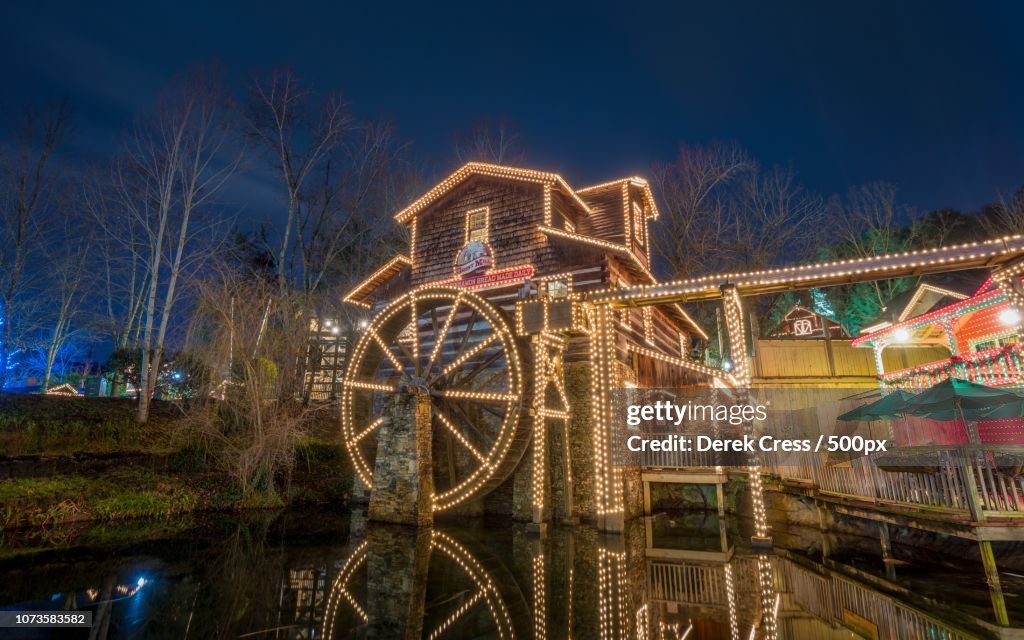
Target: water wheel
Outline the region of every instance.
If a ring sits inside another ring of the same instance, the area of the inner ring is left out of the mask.
[[[513,333],[510,320],[503,311],[476,294],[455,288],[433,288],[411,292],[396,300],[374,317],[352,350],[346,372],[342,397],[342,426],[345,445],[363,482],[371,487],[379,431],[385,420],[385,409],[393,393],[406,386],[430,395],[432,417],[434,511],[444,511],[472,497],[485,495],[509,477],[528,445],[529,421],[521,418],[522,408],[527,407],[530,382],[520,352],[524,347]]]

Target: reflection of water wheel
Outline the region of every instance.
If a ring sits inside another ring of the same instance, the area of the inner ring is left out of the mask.
[[[529,438],[528,421],[520,419],[520,408],[528,405],[526,376],[517,343],[506,314],[482,298],[470,292],[452,288],[435,288],[412,292],[393,302],[374,318],[352,351],[346,373],[342,398],[343,438],[361,480],[371,487],[379,427],[384,424],[384,409],[392,394],[404,385],[429,394],[432,410],[435,512],[450,508],[474,496],[483,496],[508,478],[522,456]]]
[[[449,636],[512,639],[518,637],[513,611],[521,612],[528,610],[522,594],[512,577],[505,570],[503,575],[493,576],[494,567],[488,569],[464,546],[447,534],[436,529],[430,532],[430,558],[425,595],[426,609],[423,614],[423,637],[432,640]],[[366,570],[369,541],[363,540],[345,561],[333,581],[325,607],[321,638],[349,637],[353,630],[372,623],[370,611],[374,610],[373,603],[367,602],[371,577]]]

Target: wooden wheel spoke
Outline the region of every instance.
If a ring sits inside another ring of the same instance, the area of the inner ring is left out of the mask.
[[[473,309],[468,318],[465,330],[461,338],[460,343],[454,354],[454,360],[458,360],[465,351],[472,335],[477,319],[477,313],[476,309]]]
[[[399,361],[397,357],[391,349],[380,336],[375,329],[370,328],[368,332],[381,350],[397,371],[401,372],[405,370],[405,366]]]
[[[485,402],[498,403],[503,403],[513,401],[518,397],[515,394],[507,393],[479,392],[456,389],[446,389],[434,392],[432,392],[447,399],[462,400],[485,403]]]
[[[482,379],[476,387],[478,390],[487,390],[491,384],[500,379],[508,377],[508,370],[501,368],[494,371],[492,375],[486,378]]]
[[[437,329],[437,321],[436,308],[432,308],[431,312],[434,326],[435,344],[426,367],[426,371],[428,375],[438,358],[442,350],[453,322],[457,315],[459,306],[461,302],[461,297],[457,297],[451,308],[443,326],[439,332]]]
[[[393,393],[398,391],[397,386],[380,384],[366,381],[350,380],[346,380],[342,383],[347,387],[369,391],[388,392]]]
[[[478,440],[484,444],[485,448],[490,449],[493,447],[494,440],[483,433],[480,429],[475,426],[475,422],[463,409],[458,403],[450,402],[443,402],[443,408],[449,408],[460,416],[465,427],[474,434]],[[489,409],[488,405],[480,405],[480,408]],[[502,414],[492,413],[492,415],[496,415],[500,418],[503,418]]]
[[[416,359],[415,355],[411,352],[407,346],[397,339],[396,338],[395,343],[399,348],[400,351],[414,369],[416,369]],[[405,371],[404,366],[402,369],[403,373]]]
[[[464,386],[474,378],[493,364],[504,354],[504,350],[498,350],[483,361],[475,366],[473,370],[463,376],[457,381],[460,386]],[[455,381],[453,378],[453,384]]]
[[[483,590],[478,590],[475,594],[464,603],[446,619],[442,622],[426,637],[432,639],[436,638],[453,626],[456,623],[470,610],[479,602],[484,599],[485,593]]]
[[[497,335],[492,337],[479,343],[469,350],[464,352],[445,366],[439,373],[430,380],[431,383],[454,373],[460,366],[486,349],[491,346],[498,340]]]
[[[487,457],[468,441],[468,440],[451,421],[447,418],[443,412],[438,411],[434,414],[438,420],[448,431],[451,435],[481,463],[486,463]]]
[[[410,296],[410,309],[413,343],[412,357],[414,365],[414,372],[417,377],[421,374],[420,350],[420,338],[419,321],[415,296]]]
[[[379,417],[364,430],[354,436],[348,441],[349,445],[354,445],[359,443],[364,438],[383,424],[384,420],[384,417]]]

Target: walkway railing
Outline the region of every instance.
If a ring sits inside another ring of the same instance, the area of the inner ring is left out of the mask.
[[[1019,345],[1010,345],[990,349],[914,367],[885,373],[878,376],[884,386],[893,389],[901,389],[912,392],[919,392],[947,379],[951,376],[990,386],[1000,386],[1019,383],[1020,378],[1024,373],[1024,359]]]
[[[767,472],[783,480],[793,480],[816,488],[820,493],[874,503],[944,511],[978,520],[988,517],[1024,516],[1024,446],[957,446],[901,448],[896,451],[908,462],[903,466],[893,466],[893,456],[866,456],[841,464],[827,464],[820,453],[788,454],[785,459],[775,458],[768,460]]]
[[[967,631],[954,627],[922,611],[869,588],[849,578],[827,570],[824,575],[811,571],[788,559],[784,559],[780,567],[784,582],[792,592],[796,603],[803,609],[833,625],[847,625],[851,624],[850,613],[854,614],[854,620],[861,620],[873,628],[878,637],[897,638],[964,640],[975,636]]]

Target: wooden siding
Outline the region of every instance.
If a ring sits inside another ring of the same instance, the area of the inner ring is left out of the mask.
[[[456,257],[465,244],[465,215],[471,210],[487,206],[490,210],[487,243],[491,250],[496,270],[528,264],[533,265],[538,276],[601,264],[601,254],[587,249],[556,249],[537,228],[543,221],[543,186],[518,183],[483,177],[474,177],[416,217],[417,237],[411,281],[414,286],[453,278]],[[554,194],[553,201],[561,201],[562,196]]]
[[[590,208],[592,212],[582,226],[580,231],[601,239],[622,244],[625,240],[624,233],[624,220],[623,203],[620,183],[613,184],[581,194],[581,196]]]

